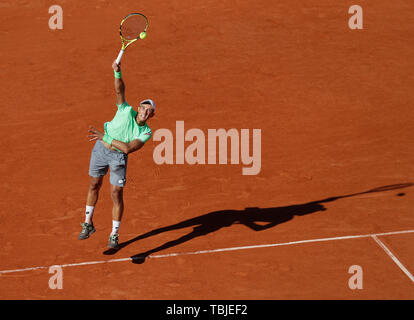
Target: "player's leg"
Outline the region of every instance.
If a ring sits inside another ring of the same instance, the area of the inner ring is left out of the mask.
[[[124,209],[123,193],[123,189],[125,185],[126,181],[127,155],[123,154],[116,152],[118,153],[113,154],[112,160],[109,163],[110,169],[111,196],[113,201],[112,218],[112,231],[109,238],[108,247],[115,249],[119,249],[118,241],[118,237],[119,229]]]
[[[115,249],[119,249],[118,241],[119,233],[119,229],[124,209],[123,194],[123,187],[117,186],[111,184],[111,195],[113,203],[112,214],[112,231],[109,238],[108,247]]]
[[[95,232],[95,229],[93,225],[92,219],[96,203],[97,203],[99,195],[99,191],[102,185],[103,178],[107,172],[109,165],[105,155],[104,148],[105,148],[100,141],[97,141],[91,153],[89,169],[90,180],[86,204],[85,213],[85,222],[81,224],[82,230],[77,238],[80,240],[87,239],[91,234]]]
[[[99,197],[99,191],[102,185],[103,181],[103,176],[99,177],[90,177],[90,182],[89,187],[86,204],[85,221],[86,222],[90,224],[92,223],[93,212]]]
[[[111,185],[111,195],[113,203],[112,216],[112,220],[120,223],[121,221],[124,209],[123,194],[123,187],[122,187]],[[112,231],[112,234],[118,233],[119,227],[120,226],[115,226]]]

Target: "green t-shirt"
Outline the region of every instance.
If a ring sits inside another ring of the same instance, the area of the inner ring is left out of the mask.
[[[145,123],[143,126],[139,126],[135,119],[137,114],[137,112],[125,101],[122,105],[117,105],[118,109],[112,121],[104,123],[105,132],[114,139],[126,143],[128,143],[133,140],[138,139],[144,143],[150,139],[152,135],[152,132],[149,126]],[[122,152],[116,148],[115,149]]]

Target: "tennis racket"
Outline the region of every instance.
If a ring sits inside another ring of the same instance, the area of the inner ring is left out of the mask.
[[[115,63],[119,64],[124,53],[126,48],[131,44],[136,41],[140,39],[140,35],[145,32],[144,37],[145,37],[148,26],[148,20],[146,16],[140,13],[131,13],[124,18],[121,22],[120,29],[120,35],[122,43],[122,46]]]

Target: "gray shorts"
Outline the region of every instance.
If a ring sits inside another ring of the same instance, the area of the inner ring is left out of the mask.
[[[126,175],[127,163],[128,155],[120,152],[107,149],[99,139],[95,144],[91,154],[89,170],[89,175],[92,177],[100,177],[105,176],[108,171],[108,168],[110,168],[110,184],[117,186],[124,187],[126,182]]]

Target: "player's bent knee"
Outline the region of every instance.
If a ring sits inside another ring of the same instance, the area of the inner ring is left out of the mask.
[[[102,179],[100,178],[92,178],[89,185],[89,189],[94,191],[98,191],[102,185]]]
[[[111,195],[114,201],[122,201],[123,192],[123,188],[121,187],[112,185],[111,188]]]

